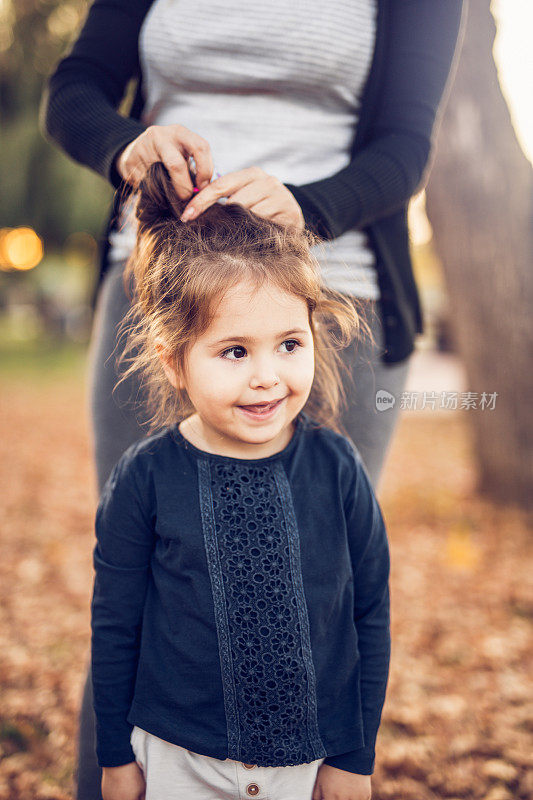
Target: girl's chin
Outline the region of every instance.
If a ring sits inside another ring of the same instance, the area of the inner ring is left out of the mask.
[[[252,431],[243,431],[242,434],[234,438],[235,443],[239,452],[236,453],[237,457],[242,456],[242,458],[263,458],[274,454],[284,449],[293,435],[287,431],[285,427],[280,430],[267,430],[266,427],[264,429]]]

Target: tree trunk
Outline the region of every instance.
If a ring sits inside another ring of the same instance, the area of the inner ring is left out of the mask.
[[[487,0],[470,0],[463,48],[451,96],[440,129],[436,154],[427,191],[427,210],[434,232],[434,246],[443,266],[448,293],[452,331],[468,377],[468,390],[475,393],[476,408],[467,411],[473,431],[480,491],[496,500],[531,508],[533,501],[533,421],[531,410],[533,395],[533,342],[531,316],[533,305],[533,180],[532,169],[515,136],[508,108],[500,89],[492,51],[496,28]],[[494,408],[482,408],[482,393],[497,393]]]

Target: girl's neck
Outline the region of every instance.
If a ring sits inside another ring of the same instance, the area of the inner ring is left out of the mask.
[[[291,441],[295,428],[294,419],[275,439],[260,443],[251,443],[239,440],[223,434],[205,425],[200,416],[196,413],[181,422],[178,427],[182,436],[195,447],[208,453],[212,454],[244,459],[251,459],[266,458],[283,450]]]

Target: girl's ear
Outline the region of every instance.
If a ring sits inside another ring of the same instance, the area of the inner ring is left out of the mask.
[[[181,390],[185,387],[177,369],[176,361],[165,347],[161,340],[156,340],[155,345],[156,350],[161,362],[166,375],[172,386],[177,390]]]

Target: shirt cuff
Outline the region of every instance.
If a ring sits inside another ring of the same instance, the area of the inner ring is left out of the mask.
[[[120,188],[123,183],[123,179],[117,169],[116,163],[119,156],[126,147],[144,131],[146,127],[135,120],[128,118],[129,128],[122,133],[122,136],[116,138],[113,148],[113,154],[111,155],[107,169],[109,180],[114,189]]]
[[[125,750],[112,753],[108,753],[104,756],[98,756],[98,766],[103,769],[109,767],[121,767],[125,764],[131,764],[132,761],[135,761],[135,754],[131,748],[129,753]]]
[[[334,767],[340,769],[353,773],[365,775],[370,775],[374,772],[375,756],[375,752],[374,748],[364,747],[356,750],[341,754],[326,757],[324,763]]]
[[[129,746],[119,750],[107,750],[104,754],[98,753],[98,765],[102,768],[109,768],[121,766],[136,761],[136,757],[132,748]]]
[[[325,219],[315,204],[307,197],[306,193],[298,187],[291,184],[284,184],[287,189],[291,192],[301,208],[306,226],[311,232],[323,239],[328,240],[332,239],[333,237],[328,227]]]
[[[110,768],[124,765],[137,760],[130,742],[133,725],[126,721],[117,720],[111,715],[98,714],[96,718],[96,752],[98,764],[101,768]]]

